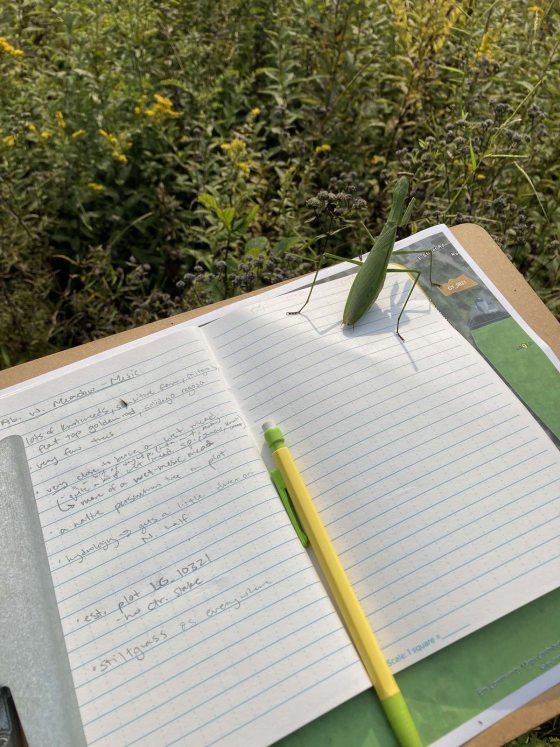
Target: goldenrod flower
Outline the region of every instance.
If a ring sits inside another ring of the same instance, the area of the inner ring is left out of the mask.
[[[40,137],[44,140],[48,140],[51,136],[51,134],[46,130],[42,130],[40,134]]]
[[[16,48],[9,43],[4,37],[0,37],[0,51],[5,53],[14,57],[20,57],[24,55],[23,50]]]
[[[124,164],[128,164],[128,160],[126,156],[122,151],[117,148],[115,148],[112,152],[113,157],[118,161]]]
[[[236,160],[237,157],[242,156],[246,153],[246,149],[247,147],[245,142],[238,138],[236,138],[228,143],[221,144],[221,149],[227,152],[232,160]]]
[[[154,98],[156,103],[152,104],[148,109],[144,108],[146,97],[141,97],[139,104],[134,111],[138,114],[143,114],[148,117],[158,120],[162,120],[168,118],[176,118],[181,116],[180,112],[174,111],[172,101],[167,97],[155,93]]]
[[[103,129],[99,129],[99,134],[111,144],[114,145],[118,144],[118,141],[115,135],[112,134]]]
[[[254,107],[250,112],[250,116],[253,118],[255,118],[259,116],[261,112],[261,109],[258,107]]]
[[[62,112],[58,110],[55,114],[57,124],[61,130],[66,128],[66,124],[64,116]]]
[[[493,39],[493,35],[492,32],[486,32],[483,36],[479,47],[476,53],[476,60],[481,61],[484,57],[490,62],[494,62],[494,56],[491,47],[491,43]]]
[[[145,113],[145,106],[144,106],[146,102],[148,97],[146,95],[142,95],[139,100],[138,104],[134,107],[134,113],[138,115],[141,115]]]
[[[2,138],[3,143],[7,145],[8,147],[12,147],[14,146],[16,141],[16,137],[13,135],[8,135]]]
[[[250,173],[250,163],[246,161],[241,161],[236,163],[236,165],[244,174],[248,176]]]
[[[330,145],[325,143],[320,145],[315,148],[315,153],[318,154],[322,153],[329,152],[331,151],[331,147]]]
[[[84,129],[79,129],[75,131],[74,131],[71,136],[72,139],[77,140],[85,136],[86,132]]]
[[[87,187],[93,191],[99,193],[103,192],[106,188],[101,184],[93,182],[87,182]]]
[[[99,134],[113,146],[112,153],[114,159],[124,164],[128,163],[128,159],[124,153],[124,150],[130,149],[131,145],[126,139],[126,135],[124,134],[117,136],[103,129],[99,129]]]

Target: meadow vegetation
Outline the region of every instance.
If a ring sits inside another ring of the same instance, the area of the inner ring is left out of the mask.
[[[107,0],[92,3],[85,0],[3,0],[0,17],[0,365],[10,365],[299,274],[312,266],[300,253],[312,257],[324,228],[306,202],[322,191],[336,195],[339,203],[361,204],[361,217],[373,234],[381,227],[396,176],[408,174],[417,200],[409,232],[436,223],[480,222],[494,237],[553,311],[560,312],[560,248],[557,225],[560,214],[559,58],[560,16],[557,0],[437,0],[215,0]],[[342,230],[332,239],[330,250],[350,257],[368,249],[368,238],[352,211],[340,216]]]

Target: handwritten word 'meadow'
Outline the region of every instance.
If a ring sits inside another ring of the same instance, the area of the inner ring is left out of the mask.
[[[55,409],[66,405],[89,396],[96,392],[96,386],[91,387],[82,389],[80,388],[76,393],[69,395],[59,397],[52,401],[52,408]]]

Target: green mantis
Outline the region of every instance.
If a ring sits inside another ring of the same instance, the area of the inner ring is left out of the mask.
[[[412,250],[393,251],[396,237],[397,229],[407,223],[411,213],[413,200],[405,207],[409,187],[407,178],[403,176],[398,181],[394,191],[391,210],[388,218],[365,262],[350,260],[325,252],[321,257],[306,301],[299,310],[287,314],[300,314],[309,301],[320,269],[325,258],[350,262],[360,267],[351,286],[346,302],[343,314],[343,325],[355,325],[377,299],[385,282],[387,273],[406,272],[414,276],[414,281],[397,319],[396,335],[404,341],[399,329],[401,317],[420,276],[420,270],[399,269],[387,267],[393,256],[420,252]],[[435,285],[432,280],[432,252],[428,250],[430,257],[430,282]]]

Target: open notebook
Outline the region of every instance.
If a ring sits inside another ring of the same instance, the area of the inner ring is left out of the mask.
[[[274,418],[283,431],[394,672],[403,668],[556,587],[560,569],[558,500],[560,461],[557,449],[522,405],[475,350],[450,327],[419,290],[414,293],[401,323],[404,345],[395,335],[395,318],[410,286],[407,276],[390,277],[376,306],[351,330],[339,324],[351,276],[320,285],[302,316],[288,317],[308,291],[256,302],[201,328],[183,328],[77,368],[68,366],[46,385],[31,383],[0,399],[1,434],[23,436],[85,737],[89,745],[175,744],[268,745],[371,685],[306,551],[301,547],[270,481],[261,436],[261,421]]]

